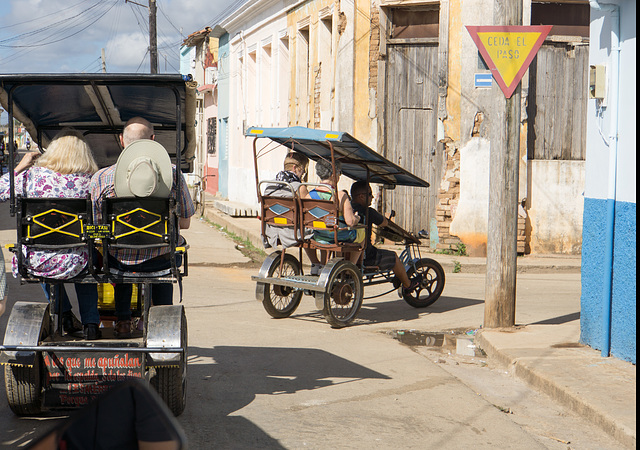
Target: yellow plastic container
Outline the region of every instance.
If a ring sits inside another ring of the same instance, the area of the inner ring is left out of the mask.
[[[98,307],[102,309],[115,309],[114,292],[114,288],[113,284],[109,283],[105,283],[103,284],[98,284]],[[138,285],[133,283],[132,296],[131,300],[132,302],[132,307],[136,309],[138,302]]]

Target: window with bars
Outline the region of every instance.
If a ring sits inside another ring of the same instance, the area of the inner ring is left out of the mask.
[[[215,117],[207,119],[207,154],[216,154],[216,142],[217,126],[216,128],[217,118]]]

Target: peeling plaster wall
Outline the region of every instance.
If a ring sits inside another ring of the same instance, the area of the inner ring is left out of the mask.
[[[460,146],[460,197],[450,226],[449,235],[458,237],[465,245],[469,254],[475,256],[486,256],[488,217],[490,132],[488,119],[492,101],[492,89],[477,89],[473,87],[474,74],[485,70],[478,70],[479,53],[464,25],[490,25],[492,21],[492,2],[484,0],[451,0],[449,19],[449,66],[447,100],[447,110],[448,116],[444,122],[446,135]]]
[[[467,253],[472,256],[486,256],[488,220],[489,172],[489,161],[490,143],[486,138],[474,137],[460,148],[460,197],[450,228],[450,234],[457,236],[462,240],[467,249]]]
[[[583,194],[585,182],[585,161],[540,161],[534,160],[528,162],[531,166],[531,185],[530,208],[528,212],[532,230],[530,244],[532,253],[559,253],[581,255],[582,239]]]

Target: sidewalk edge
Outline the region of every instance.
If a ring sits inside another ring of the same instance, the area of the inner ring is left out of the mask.
[[[605,413],[596,409],[577,394],[564,388],[529,366],[524,359],[515,358],[501,351],[492,344],[489,338],[484,336],[481,329],[475,336],[476,345],[483,350],[492,361],[503,367],[511,369],[513,374],[537,390],[549,395],[550,397],[600,428],[620,443],[630,448],[636,448],[636,439],[635,430],[630,430],[623,425],[617,424],[614,418],[610,417]]]
[[[256,233],[249,230],[243,229],[235,224],[233,218],[227,218],[229,216],[212,206],[207,208],[204,216],[208,220],[227,229],[227,230],[244,239],[248,240],[251,244],[257,248],[262,249],[264,248],[260,236],[257,236]],[[257,220],[255,218],[246,218],[243,220],[251,220],[249,219]]]

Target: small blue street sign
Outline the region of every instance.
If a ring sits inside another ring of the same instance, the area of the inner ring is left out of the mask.
[[[476,73],[474,76],[474,87],[479,88],[487,87],[491,87],[492,85],[493,78],[491,73]]]

